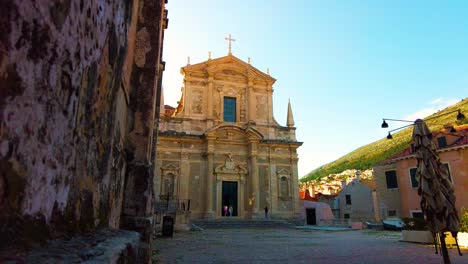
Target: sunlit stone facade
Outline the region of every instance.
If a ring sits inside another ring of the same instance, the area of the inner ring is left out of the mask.
[[[302,143],[296,140],[294,123],[290,104],[288,107],[287,126],[278,125],[273,116],[273,105],[272,96],[275,79],[234,56],[230,55],[181,68],[181,72],[184,76],[184,85],[181,99],[176,109],[172,111],[167,111],[160,117],[156,167],[156,174],[154,186],[157,200],[160,194],[169,194],[181,199],[190,199],[190,218],[219,218],[225,215],[224,206],[232,207],[232,216],[242,218],[254,218],[263,217],[263,210],[267,205],[271,217],[290,219],[295,217],[299,214],[298,191],[297,149]]]

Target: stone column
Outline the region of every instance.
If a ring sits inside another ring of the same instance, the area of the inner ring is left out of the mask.
[[[214,138],[209,138],[207,144],[207,171],[206,192],[206,218],[212,218],[213,216],[213,190],[214,178],[213,174],[214,168]]]
[[[259,177],[258,173],[257,154],[257,147],[258,141],[250,141],[250,151],[249,156],[250,154],[251,168],[251,195],[253,199],[252,212],[252,216],[254,217],[258,216],[259,208],[259,201],[260,197],[259,192]]]

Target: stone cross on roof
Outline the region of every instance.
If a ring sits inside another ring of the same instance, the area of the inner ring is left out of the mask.
[[[226,39],[229,43],[228,50],[228,54],[231,55],[232,55],[231,50],[232,45],[232,41],[234,41],[236,40],[232,38],[231,35],[230,33],[228,37],[225,37],[225,41]]]

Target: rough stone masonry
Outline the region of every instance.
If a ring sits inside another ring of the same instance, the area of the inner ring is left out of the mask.
[[[79,233],[93,231],[99,228],[128,229],[140,232],[142,248],[151,249],[151,212],[154,150],[156,138],[161,81],[164,64],[162,57],[164,30],[168,23],[164,0],[0,0],[0,249],[16,244],[26,246],[54,237],[73,236]],[[138,252],[143,262],[149,258],[149,250]]]

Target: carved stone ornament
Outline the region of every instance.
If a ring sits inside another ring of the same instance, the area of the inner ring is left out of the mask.
[[[292,173],[287,169],[283,168],[279,168],[281,169],[277,170],[277,175],[281,177],[282,176],[287,176],[285,177],[289,178],[289,175]]]
[[[215,168],[215,172],[218,173],[224,173],[243,174],[247,174],[247,168],[245,164],[237,163],[233,161],[231,152],[230,154],[226,154],[226,158],[225,163],[220,165]]]
[[[162,175],[165,175],[171,173],[178,176],[180,167],[176,165],[171,163],[172,164],[166,164],[168,165],[161,166]]]

